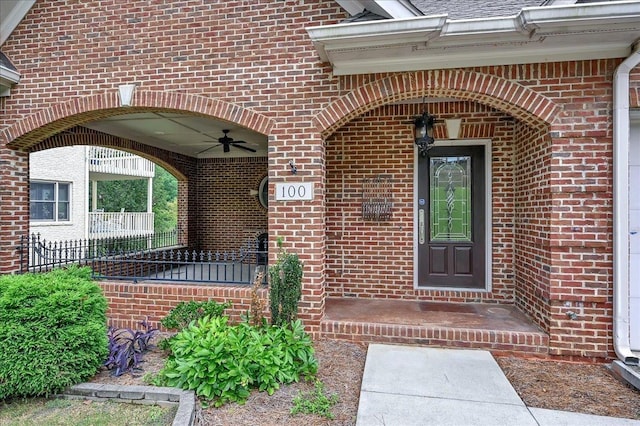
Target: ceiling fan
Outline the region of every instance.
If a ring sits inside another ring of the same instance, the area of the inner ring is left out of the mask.
[[[227,135],[231,131],[228,129],[223,129],[224,136],[217,139],[219,143],[197,153],[200,154],[210,150],[221,145],[223,148],[223,152],[227,153],[230,152],[230,148],[231,146],[255,153],[256,151],[255,149],[241,145],[247,143],[247,141],[235,140]]]

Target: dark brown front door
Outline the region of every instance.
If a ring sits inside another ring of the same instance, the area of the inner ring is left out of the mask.
[[[428,287],[485,288],[485,179],[484,146],[438,146],[431,148],[426,157],[418,157],[418,197],[416,205],[418,212],[418,285]]]

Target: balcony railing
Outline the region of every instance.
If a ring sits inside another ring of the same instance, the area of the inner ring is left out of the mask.
[[[89,215],[89,239],[102,238],[123,237],[135,235],[150,235],[154,233],[154,213],[136,212],[91,212]]]
[[[130,153],[113,149],[101,147],[91,147],[89,154],[89,172],[144,177],[153,177],[155,172],[155,164],[148,160]]]

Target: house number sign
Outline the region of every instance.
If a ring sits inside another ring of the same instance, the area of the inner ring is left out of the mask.
[[[286,183],[275,183],[276,201],[305,200],[313,200],[313,183],[309,182],[293,183],[295,182],[290,182]]]

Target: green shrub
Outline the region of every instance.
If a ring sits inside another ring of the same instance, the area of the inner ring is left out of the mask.
[[[228,324],[228,317],[213,318],[205,317],[180,332],[169,341],[171,353],[164,368],[154,380],[154,384],[164,386],[172,386],[195,391],[198,396],[214,402],[215,406],[220,406],[228,402],[244,403],[253,387],[271,394],[283,383],[298,381],[301,376],[313,376],[317,371],[317,363],[310,337],[305,332],[300,321],[293,322],[290,327],[254,327],[245,322],[233,326]]]
[[[225,310],[232,305],[228,302],[220,303],[214,300],[208,301],[197,301],[181,302],[169,312],[167,316],[160,321],[161,325],[168,330],[180,330],[187,327],[192,321],[197,320],[206,316],[213,317],[221,317]]]
[[[282,239],[278,238],[278,244],[280,250],[276,264],[269,267],[270,302],[271,320],[273,325],[282,326],[290,323],[297,318],[297,313],[298,303],[301,297],[302,263],[297,254],[287,253],[282,246]]]
[[[107,356],[106,311],[107,304],[99,286],[91,281],[91,269],[71,267],[41,274],[7,275],[0,277],[0,400],[9,397],[46,396],[89,378],[97,372]]]

